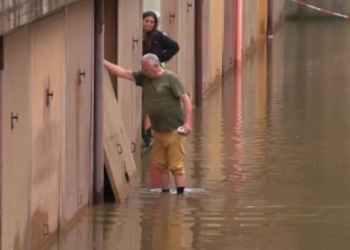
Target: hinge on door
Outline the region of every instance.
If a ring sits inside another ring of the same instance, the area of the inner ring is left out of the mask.
[[[49,225],[48,224],[44,224],[44,231],[43,235],[45,236],[49,235]]]
[[[175,19],[175,13],[170,13],[170,23],[172,23],[172,20]]]
[[[86,75],[85,69],[84,71],[81,71],[80,69],[79,74],[79,84],[83,83],[82,82],[82,76],[84,80]]]
[[[193,3],[189,2],[187,4],[187,13],[189,13],[190,9],[191,7],[192,9],[192,4]]]
[[[49,106],[50,102],[53,98],[54,93],[48,89],[46,91],[46,105]]]
[[[126,168],[126,161],[125,160],[121,163],[124,165],[125,173],[125,178],[127,183],[131,182],[130,181],[130,178]]]
[[[123,150],[121,145],[119,144],[117,144],[117,147],[119,151],[118,153],[121,154],[123,153]]]
[[[77,233],[77,239],[81,240],[82,238],[82,233],[78,228]]]
[[[132,49],[134,50],[136,48],[135,43],[138,45],[138,38],[135,39],[133,36],[132,41]]]
[[[77,199],[78,203],[78,206],[82,205],[82,195],[78,195]]]
[[[131,152],[134,153],[136,152],[136,143],[132,142],[131,145]]]
[[[18,122],[18,117],[19,119],[17,112],[15,115],[12,111],[11,114],[11,130],[15,129],[14,128],[14,122],[15,120],[17,124]]]

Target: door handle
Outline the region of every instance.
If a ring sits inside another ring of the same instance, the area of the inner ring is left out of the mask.
[[[11,113],[11,130],[15,129],[14,128],[14,122],[18,123],[18,121],[19,117],[17,113],[16,114],[12,112]]]
[[[133,36],[132,43],[132,49],[134,50],[136,48],[135,43],[138,45],[138,38],[134,38]]]
[[[51,92],[48,88],[46,91],[46,105],[49,106],[50,102],[53,98],[54,94],[52,90]]]

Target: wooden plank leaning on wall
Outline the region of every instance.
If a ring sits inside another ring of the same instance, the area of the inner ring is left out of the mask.
[[[132,153],[129,149],[130,141],[122,117],[120,106],[114,94],[113,89],[112,82],[107,71],[105,69],[104,76],[104,139],[105,161],[106,168],[114,195],[117,202],[123,201],[134,187],[138,179],[136,164]]]

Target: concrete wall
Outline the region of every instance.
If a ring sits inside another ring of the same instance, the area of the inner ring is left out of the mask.
[[[33,21],[48,14],[61,8],[69,4],[80,1],[81,0],[45,0],[47,1],[39,0],[16,0],[18,1],[10,0],[0,0],[0,34],[3,34],[11,30]]]
[[[322,8],[331,10],[332,11],[337,12],[341,14],[350,15],[350,1],[348,0],[308,0],[304,2],[306,2],[311,5]],[[297,4],[289,0],[286,3],[285,11],[287,17],[316,17],[329,16],[331,15],[324,14],[318,11],[316,11],[307,7]]]

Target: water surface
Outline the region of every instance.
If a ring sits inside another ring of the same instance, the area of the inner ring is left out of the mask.
[[[64,236],[50,249],[55,250],[91,249],[108,250],[206,250],[287,250],[291,249],[306,250],[348,250],[350,243],[350,123],[350,22],[318,22],[306,23],[299,22],[286,24],[268,45],[245,63],[242,74],[225,76],[224,83],[205,102],[203,107],[194,111],[194,130],[187,144],[187,172],[188,186],[194,189],[185,195],[161,194],[150,189],[159,188],[159,181],[152,160],[152,154],[145,158],[140,177],[140,185],[122,205],[109,205],[93,208]]]

